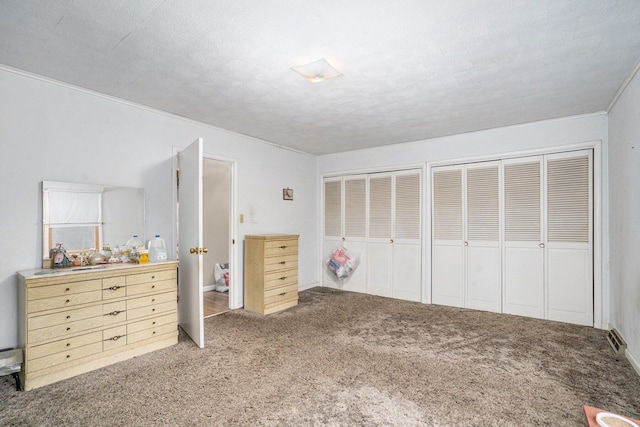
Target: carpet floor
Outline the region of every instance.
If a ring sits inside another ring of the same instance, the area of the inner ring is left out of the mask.
[[[640,378],[625,357],[617,357],[606,341],[606,332],[592,328],[514,316],[416,303],[323,288],[315,288],[301,292],[299,306],[265,317],[242,310],[236,310],[205,320],[205,349],[198,349],[182,331],[177,345],[28,392],[16,392],[11,376],[0,377],[0,426],[459,426],[587,426],[582,407],[588,405],[636,418],[640,417]]]

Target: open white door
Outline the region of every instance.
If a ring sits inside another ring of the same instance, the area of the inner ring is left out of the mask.
[[[179,289],[179,324],[183,329],[200,348],[204,347],[203,296],[203,185],[203,140],[201,137],[178,154],[178,161],[180,172],[178,200],[179,204],[178,217]],[[195,253],[190,253],[193,247]]]

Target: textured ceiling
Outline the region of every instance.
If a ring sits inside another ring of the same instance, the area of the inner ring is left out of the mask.
[[[0,0],[0,64],[142,104],[305,152],[319,154],[397,143],[570,115],[605,111],[640,57],[640,0],[326,0],[320,2],[277,0]],[[345,75],[321,83],[310,83],[289,68],[324,57]]]

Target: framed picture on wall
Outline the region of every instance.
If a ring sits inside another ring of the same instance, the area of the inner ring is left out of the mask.
[[[283,189],[283,200],[293,201],[293,189],[288,188],[284,188],[286,189]]]

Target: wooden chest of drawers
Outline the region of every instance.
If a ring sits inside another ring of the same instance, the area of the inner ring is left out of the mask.
[[[18,273],[19,281],[19,340],[24,352],[24,360],[20,377],[25,390],[29,390],[124,360],[177,343],[178,335],[177,322],[177,262],[167,262],[142,265],[127,264],[110,266],[95,270],[37,270]]]
[[[244,290],[244,309],[264,314],[274,313],[296,305],[298,301],[298,235],[246,235],[245,240],[245,267]]]

